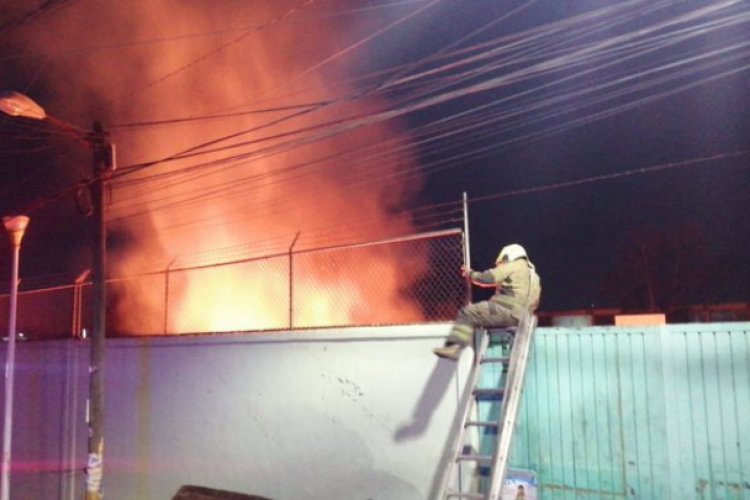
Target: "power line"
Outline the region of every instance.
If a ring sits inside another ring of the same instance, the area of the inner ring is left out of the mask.
[[[112,130],[134,128],[150,127],[177,124],[187,123],[199,121],[207,121],[221,119],[241,117],[251,115],[275,113],[283,111],[294,111],[305,110],[331,104],[334,101],[320,101],[311,103],[256,109],[239,112],[187,117],[149,121],[136,122],[108,125],[108,129]]]
[[[672,162],[607,174],[598,175],[574,180],[543,185],[475,197],[468,200],[472,203],[495,200],[529,194],[543,192],[565,188],[589,184],[608,180],[652,173],[693,166],[725,159],[735,158],[750,155],[750,150],[741,150],[727,153],[722,153],[706,157],[697,158],[676,162]],[[745,164],[742,168],[750,168],[750,164]]]
[[[254,32],[265,29],[267,24],[263,23],[242,27],[198,32],[179,35],[174,35],[110,44],[100,44],[87,46],[64,48],[36,53],[35,55],[50,58],[63,55],[86,54],[111,51],[158,44],[177,42],[199,38],[212,38],[233,33]],[[345,16],[406,5],[423,3],[429,0],[395,0],[395,1],[362,7],[344,9],[305,16],[297,16],[285,19],[284,22],[294,22],[324,19],[334,17]],[[32,54],[28,50],[22,53],[0,56],[0,61],[28,57]],[[58,2],[62,4],[73,0],[48,0],[48,3]]]
[[[372,94],[372,90],[386,90],[401,85],[405,85],[416,78],[423,78],[431,73],[448,70],[451,66],[446,66],[441,69],[434,69],[422,75],[414,75],[400,80],[400,76],[417,67],[436,60],[441,57],[450,57],[456,55],[448,50],[507,19],[512,16],[524,10],[538,0],[531,0],[497,19],[493,20],[458,40],[449,44],[439,51],[420,61],[412,63],[408,63],[390,70],[384,70],[367,77],[370,78],[390,72],[395,73],[384,82],[373,84],[373,89],[366,92],[367,96]],[[242,116],[246,114],[253,114],[325,105],[346,101],[352,98],[331,101],[255,110],[244,112],[230,113],[161,120],[149,122],[139,122],[120,125],[110,125],[109,129],[142,127],[178,123],[193,121]],[[514,46],[512,41],[519,38],[519,33],[514,35],[502,37],[492,42],[486,42],[473,48],[460,49],[464,52],[468,50],[474,50],[490,43],[499,47],[503,52],[508,50],[508,42],[511,42],[510,47]],[[470,64],[492,55],[498,55],[497,49],[492,52],[486,52],[475,58],[470,58],[460,61],[461,65]],[[586,15],[585,19],[589,21],[612,11],[614,6],[594,13]],[[339,53],[322,62],[304,70],[301,74],[295,75],[292,79],[296,79],[340,54]],[[379,34],[386,29],[391,29],[408,18],[402,18],[375,34]],[[343,50],[349,51],[353,48],[367,41],[363,39]],[[571,37],[567,33],[564,41],[570,42]],[[536,29],[528,33],[535,33],[540,30]],[[365,77],[360,77],[351,81],[357,81]],[[635,0],[640,3],[644,0]],[[289,83],[287,79],[285,86]]]
[[[179,67],[174,69],[158,78],[139,88],[135,89],[121,98],[130,97],[149,89],[165,81],[170,78],[179,74],[214,56],[224,50],[246,39],[252,33],[250,32],[241,35],[215,48]],[[284,19],[292,15],[301,9],[317,0],[300,0],[299,3],[288,9],[281,14],[260,26],[254,31],[260,31],[271,28],[275,26]]]
[[[59,8],[70,0],[45,0],[40,5],[17,18],[5,21],[0,24],[0,34],[4,34],[12,31]]]
[[[125,167],[121,168],[122,175],[132,169],[137,170],[151,166],[166,161],[170,161],[178,157],[187,155],[189,153],[198,151],[209,145],[216,144],[241,135],[257,131],[299,116],[294,114],[274,121],[268,124],[243,131],[208,142],[159,161]],[[310,110],[311,111],[317,111],[331,104],[346,102],[365,96],[373,95],[371,90],[358,95],[347,97],[326,103],[321,103],[321,106]],[[373,90],[378,90],[392,86],[399,74],[403,74],[403,70],[415,67],[417,63],[412,63],[402,67],[395,76],[390,77],[386,82],[377,85]],[[386,29],[390,29],[407,19],[402,18],[377,32],[381,33]],[[227,147],[240,147],[249,143],[240,143]],[[471,34],[472,35],[482,31],[481,29]],[[435,2],[432,2],[424,8],[429,7]],[[258,141],[252,141],[248,144],[251,144]],[[213,152],[213,150],[204,152],[207,153]],[[346,50],[352,49],[350,45]],[[495,24],[494,20],[490,25]],[[503,20],[508,16],[503,16]],[[299,77],[299,74],[294,77],[293,78]],[[320,66],[319,62],[316,66]]]
[[[474,203],[497,200],[512,197],[556,190],[621,178],[701,165],[750,155],[750,150],[741,150],[725,153],[721,153],[706,157],[697,158],[676,162],[664,163],[647,167],[643,167],[607,174],[519,189],[486,195],[472,197],[467,201]],[[416,214],[423,213],[426,217],[426,222],[415,224],[421,229],[443,227],[450,223],[457,223],[461,221],[461,211],[460,202],[450,202],[415,208],[411,210]],[[346,240],[351,233],[351,224],[344,223],[339,226],[337,231],[335,224],[328,223],[324,226],[302,228],[310,236],[320,235],[316,238],[309,238],[310,242],[338,243]],[[266,246],[262,246],[263,249],[279,250],[284,248],[284,243],[288,243],[289,237],[280,236],[276,238],[277,243],[272,243],[273,240],[266,240]],[[382,221],[382,216],[362,219],[358,224],[362,224],[365,228],[378,226]],[[244,217],[237,220],[227,220],[222,218],[218,225],[224,227],[228,224],[241,223],[253,218]],[[257,248],[252,245],[248,246],[231,247],[246,250],[250,248]],[[742,167],[747,168],[748,164]],[[176,229],[172,227],[167,229]]]
[[[371,91],[367,90],[354,95],[324,102],[312,107],[304,109],[290,115],[281,117],[259,127],[255,127],[209,141],[203,143],[161,160],[123,167],[116,177],[120,177],[142,169],[147,168],[166,161],[170,161],[193,154],[207,147],[278,124],[310,113],[328,108],[335,104],[351,102],[372,93]],[[405,15],[352,44],[342,49],[287,79],[281,84],[265,92],[268,93],[273,92],[279,88],[288,85],[292,82],[336,59],[367,42],[400,25],[438,3],[441,0],[431,0],[426,5]]]
[[[407,106],[402,106],[396,111],[388,111],[380,113],[381,118],[374,114],[368,115],[361,115],[310,126],[305,129],[300,129],[280,135],[257,139],[206,151],[201,151],[207,146],[221,142],[260,129],[256,127],[214,140],[200,145],[166,159],[145,164],[132,166],[123,170],[139,170],[161,162],[171,160],[191,154],[206,154],[220,151],[226,148],[237,148],[281,137],[328,127],[342,126],[353,123],[352,128],[358,127],[357,120],[362,120],[360,124],[368,124],[363,121],[371,118],[380,121],[393,118],[407,113],[416,111],[462,97],[504,86],[521,78],[536,76],[532,69],[520,69],[515,77],[506,75],[489,79],[466,87],[426,97],[416,101]],[[640,30],[636,33],[618,36],[604,42],[596,42],[590,46],[575,50],[570,54],[565,54],[553,57],[550,61],[545,61],[538,65],[546,71],[558,68],[569,67],[571,62],[576,62],[574,57],[584,56],[580,63],[589,62],[588,58],[594,49],[600,50],[609,48],[619,42],[625,42],[634,36],[643,37],[645,32],[664,29],[665,26],[680,23],[698,15],[693,12],[665,23]],[[274,125],[281,121],[273,121]]]
[[[436,172],[438,165],[446,166],[457,161],[476,156],[491,150],[524,140],[528,140],[547,134],[556,133],[587,122],[622,111],[631,107],[642,104],[650,99],[660,98],[680,90],[685,86],[677,86],[670,90],[635,100],[625,106],[619,105],[595,113],[591,113],[582,119],[570,120],[541,132],[520,135],[503,141],[498,141],[493,144],[482,149],[478,149],[462,154],[440,159],[438,163],[432,163],[419,170],[414,169],[412,173]],[[204,163],[205,167],[261,158],[265,154],[278,154],[309,144],[318,140],[324,140],[339,133],[345,133],[360,126],[365,126],[369,124],[365,121],[370,119],[374,123],[381,119],[381,114],[366,114],[351,118],[344,120],[358,119],[362,120],[359,124],[345,123],[340,119],[313,126],[322,129],[322,133],[290,141],[285,144],[273,146],[264,151],[253,151],[239,155],[235,155],[215,161]],[[485,115],[476,119],[473,124],[468,122],[457,130],[464,132],[494,123],[489,120],[506,120],[512,115],[521,116],[522,112],[528,113],[532,111],[537,113],[546,107],[552,111],[538,115],[532,119],[539,120],[547,119],[552,116],[572,111],[573,107],[553,109],[553,105],[559,105],[565,99],[575,97],[577,93],[561,92],[543,100],[533,101],[515,108],[507,109],[494,115]],[[530,78],[566,67],[570,68],[571,63],[581,64],[590,63],[595,60],[590,56],[590,46],[571,47],[573,51],[579,52],[582,56],[579,61],[563,52],[553,57],[554,64],[544,60],[538,63],[539,71],[534,68],[518,71],[519,78]],[[641,37],[650,33],[655,33],[668,27],[680,24],[684,25],[688,21],[698,19],[702,13],[692,12],[680,17],[676,17],[669,22],[651,26],[646,30],[641,30],[637,35]],[[632,41],[638,37],[620,38],[621,41],[630,45],[619,47],[616,43],[610,46],[604,45],[597,58],[611,57],[614,61],[614,55],[622,56],[624,50],[634,50],[640,47]],[[691,86],[699,84],[710,79],[721,78],[730,72],[722,72],[689,84]],[[713,26],[707,25],[697,27],[693,30],[697,33],[703,30],[717,29],[727,25],[717,23]],[[441,136],[434,136],[423,139],[433,142],[439,138],[451,137],[451,129],[446,129]],[[658,37],[652,41],[646,38],[642,48],[657,47]],[[601,99],[611,99],[615,97],[626,95],[623,88],[607,97],[603,94]],[[731,16],[735,23],[747,21],[747,16]],[[298,129],[290,134],[298,134],[316,132],[312,129]],[[420,99],[413,102],[403,101],[404,107],[420,104]],[[499,82],[500,86],[506,85],[506,81],[513,81],[511,77]],[[258,140],[275,140],[279,137],[269,136]],[[733,47],[727,47],[727,50],[734,50],[742,46],[738,44]],[[741,59],[746,55],[739,51],[736,57]],[[640,84],[630,89],[648,88]],[[325,131],[325,127],[333,127],[332,133]],[[442,124],[447,128],[451,123],[447,121]],[[680,63],[685,64],[690,59],[683,59]],[[635,75],[642,79],[646,73]],[[512,94],[511,97],[518,99],[519,94]],[[465,77],[472,77],[476,75],[468,73]],[[617,81],[613,81],[608,85],[612,86]],[[232,145],[232,147],[247,146],[243,145]],[[643,52],[632,52],[637,55]],[[682,37],[686,36],[683,29]],[[481,134],[474,137],[482,138]],[[392,176],[399,174],[388,173]],[[437,94],[438,98],[444,94]],[[416,98],[423,99],[422,95]],[[659,83],[657,79],[653,82]],[[338,125],[340,129],[335,130]]]

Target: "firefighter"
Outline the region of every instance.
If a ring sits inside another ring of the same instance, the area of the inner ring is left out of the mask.
[[[460,310],[444,346],[433,350],[436,355],[442,358],[457,360],[463,350],[472,340],[476,327],[495,327],[516,326],[526,312],[532,313],[538,308],[541,292],[540,279],[524,248],[518,244],[511,244],[502,248],[496,260],[495,267],[483,272],[475,271],[465,266],[461,267],[463,275],[478,287],[496,287],[495,294],[488,300],[467,305]]]

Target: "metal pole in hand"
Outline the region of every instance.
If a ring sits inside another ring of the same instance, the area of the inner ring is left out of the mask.
[[[293,291],[294,293],[293,282],[294,277],[293,274],[293,250],[300,235],[300,231],[298,231],[295,236],[289,248],[288,255],[289,253],[289,319],[288,321],[290,330],[293,329],[293,312],[294,300]]]
[[[462,200],[463,202],[464,235],[463,245],[464,259],[464,264],[467,268],[471,268],[469,231],[468,196],[464,191]],[[467,295],[466,300],[467,304],[471,304],[472,300],[472,288],[471,281],[467,278]]]
[[[0,500],[10,500],[10,479],[11,449],[13,414],[13,397],[15,361],[16,322],[17,300],[20,248],[22,239],[29,220],[27,216],[7,216],[2,220],[10,238],[13,253],[9,318],[8,327],[8,345],[5,370],[5,395],[2,456],[2,472],[0,484]]]

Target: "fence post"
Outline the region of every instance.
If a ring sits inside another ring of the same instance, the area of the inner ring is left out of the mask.
[[[468,202],[467,193],[463,191],[463,209],[464,229],[463,240],[464,264],[467,268],[471,268],[470,248],[469,231],[469,225]],[[466,299],[467,305],[472,303],[472,287],[471,280],[467,278],[466,282],[467,284]]]
[[[86,269],[75,278],[73,288],[72,335],[73,338],[81,337],[82,322],[83,314],[82,308],[83,304],[83,285],[90,275],[91,269]]]
[[[174,257],[168,265],[165,272],[165,288],[164,313],[163,334],[167,335],[168,326],[169,310],[169,283],[170,271],[172,266],[178,257]]]
[[[293,249],[297,241],[301,231],[298,231],[295,236],[289,248],[289,330],[293,329]]]

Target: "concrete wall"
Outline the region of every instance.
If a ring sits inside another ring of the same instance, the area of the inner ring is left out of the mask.
[[[260,495],[276,499],[352,499],[413,500],[427,497],[456,407],[458,386],[456,364],[437,360],[430,350],[448,333],[448,324],[420,326],[280,333],[108,340],[106,379],[105,466],[105,495],[112,499],[170,499],[182,484],[194,484]],[[13,498],[81,498],[86,445],[85,410],[88,346],[85,341],[19,343],[13,455]],[[467,354],[461,362],[464,371],[471,360]]]
[[[266,496],[278,500],[425,500],[432,485],[471,356],[465,353],[459,365],[436,359],[430,351],[449,332],[447,323],[399,327],[205,336],[109,340],[106,379],[105,498],[117,500],[170,499],[182,484],[194,484]],[[750,499],[750,325],[736,323],[635,329],[601,328],[538,328],[511,465],[536,472],[543,499],[614,498],[665,499],[705,498]],[[12,495],[14,499],[81,499],[86,451],[85,402],[87,391],[87,341],[20,342],[17,355]]]

